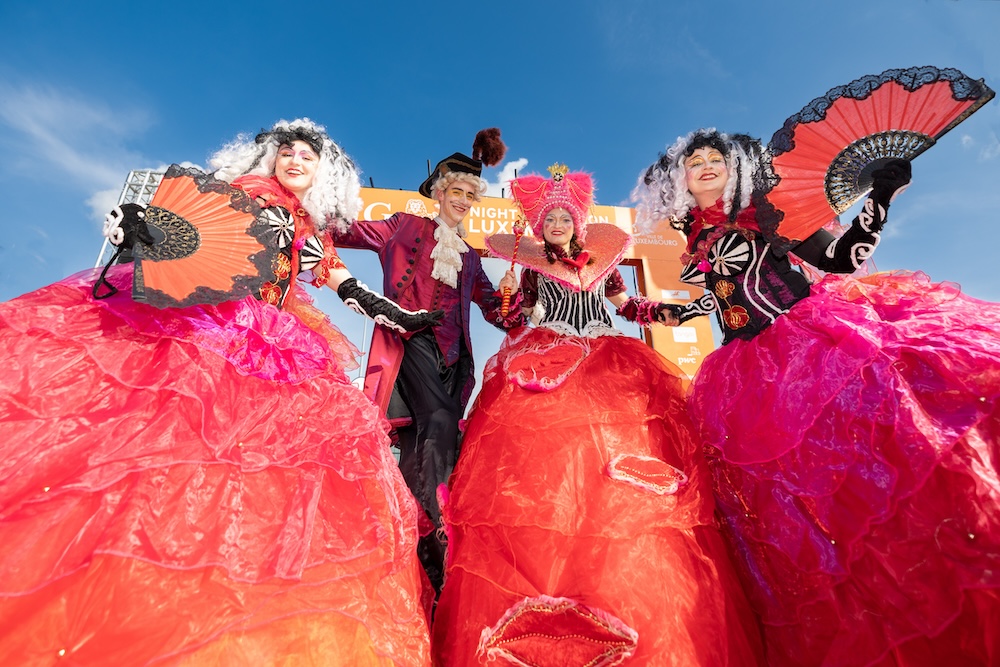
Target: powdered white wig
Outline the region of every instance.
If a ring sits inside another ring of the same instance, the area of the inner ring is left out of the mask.
[[[636,230],[641,233],[651,233],[661,221],[668,220],[675,228],[684,229],[687,216],[696,203],[687,186],[684,162],[695,150],[705,147],[715,148],[725,156],[729,177],[723,193],[724,210],[732,219],[741,210],[750,205],[753,192],[763,188],[766,157],[758,141],[745,135],[728,135],[711,128],[698,130],[680,138],[641,174],[632,195],[637,211]]]
[[[312,185],[301,202],[317,227],[322,230],[331,220],[342,231],[346,231],[362,207],[359,173],[353,162],[326,133],[325,128],[305,118],[290,121],[280,120],[268,131],[263,131],[255,137],[242,134],[214,154],[208,162],[216,171],[214,176],[227,182],[246,174],[273,176],[278,149],[296,140],[307,142],[318,154],[320,158]]]
[[[439,191],[447,190],[451,185],[457,181],[467,182],[476,188],[476,201],[480,201],[487,191],[488,185],[482,178],[474,174],[460,171],[449,171],[436,179],[431,187],[432,196],[436,198]]]

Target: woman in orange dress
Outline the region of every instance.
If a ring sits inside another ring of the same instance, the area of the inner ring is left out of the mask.
[[[511,192],[539,240],[523,237],[519,246],[521,315],[534,325],[514,328],[485,369],[484,385],[468,420],[460,456],[443,507],[449,535],[445,585],[434,617],[434,652],[437,665],[455,665],[759,665],[761,659],[759,631],[716,526],[707,468],[686,413],[680,372],[640,340],[624,337],[614,326],[605,299],[625,318],[644,325],[671,320],[664,305],[627,295],[617,265],[629,246],[629,235],[611,224],[587,224],[593,187],[589,176],[556,168],[551,179],[527,175],[511,182]],[[487,242],[492,254],[511,259],[513,239],[494,235]]]
[[[275,222],[277,281],[240,300],[160,309],[131,299],[132,265],[110,266],[106,281],[120,291],[101,301],[91,296],[95,273],[85,272],[0,305],[0,343],[7,359],[0,380],[0,434],[5,448],[0,467],[0,660],[9,665],[281,664],[422,666],[430,661],[421,572],[416,556],[416,507],[390,453],[386,421],[345,375],[355,351],[342,334],[310,302],[297,278],[335,285],[354,306],[412,328],[427,325],[434,317],[404,312],[353,283],[322,229],[355,218],[359,185],[353,165],[321,127],[307,120],[282,121],[255,139],[239,139],[215,156],[216,175],[254,197]],[[143,212],[132,207],[123,228],[121,210],[108,217],[107,232],[114,242],[136,237]],[[189,172],[198,184],[208,187],[209,177]]]

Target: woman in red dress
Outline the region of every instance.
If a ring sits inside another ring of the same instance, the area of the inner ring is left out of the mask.
[[[279,123],[253,140],[238,140],[216,155],[217,176],[245,191],[275,218],[277,281],[238,301],[159,309],[131,299],[132,265],[111,266],[106,280],[120,292],[98,301],[92,295],[94,272],[85,272],[0,305],[0,343],[7,359],[0,380],[0,436],[5,443],[0,472],[0,660],[9,665],[288,664],[421,666],[430,662],[420,566],[416,559],[416,508],[390,453],[386,421],[344,374],[356,351],[310,301],[295,277],[335,285],[354,306],[412,328],[428,324],[427,315],[403,312],[354,283],[322,231],[324,225],[355,219],[359,187],[354,166],[319,126],[299,120]],[[121,210],[108,218],[107,232],[114,242],[134,237],[143,213],[134,206],[122,230]]]
[[[715,522],[707,468],[686,414],[680,372],[638,339],[623,337],[612,322],[605,298],[627,319],[646,325],[665,320],[665,306],[627,295],[617,266],[630,242],[627,234],[611,224],[587,224],[593,186],[588,175],[555,168],[551,179],[528,175],[511,182],[512,193],[539,241],[524,237],[519,246],[521,315],[535,324],[514,329],[486,367],[483,387],[467,423],[461,454],[442,507],[449,533],[446,580],[434,619],[434,649],[436,664],[461,666],[495,663],[522,665],[760,665],[760,641],[756,621],[743,594]],[[511,259],[514,243],[510,235],[487,240],[492,254]]]

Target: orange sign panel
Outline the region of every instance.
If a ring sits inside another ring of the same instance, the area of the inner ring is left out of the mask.
[[[669,303],[682,304],[698,299],[704,291],[679,281],[681,266],[680,256],[684,250],[684,240],[680,233],[669,230],[660,233],[634,237],[633,246],[626,255],[626,263],[635,265],[641,291],[650,299]],[[652,346],[691,378],[707,354],[715,349],[710,320],[704,316],[689,321],[678,327],[653,326],[650,331]],[[466,241],[479,252],[485,252],[484,237],[498,233],[512,234],[518,211],[512,202],[503,198],[486,197],[474,205],[464,223],[468,234]],[[437,202],[412,191],[362,188],[363,216],[367,220],[384,219],[398,211],[429,217],[437,215]],[[594,205],[591,210],[590,222],[611,223],[632,235],[634,229],[634,210],[626,207]]]

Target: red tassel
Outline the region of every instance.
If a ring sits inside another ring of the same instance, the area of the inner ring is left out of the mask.
[[[502,160],[506,153],[507,148],[501,138],[501,133],[499,128],[488,128],[479,131],[474,140],[472,151],[472,157],[480,161],[486,166],[493,166],[497,164]]]

